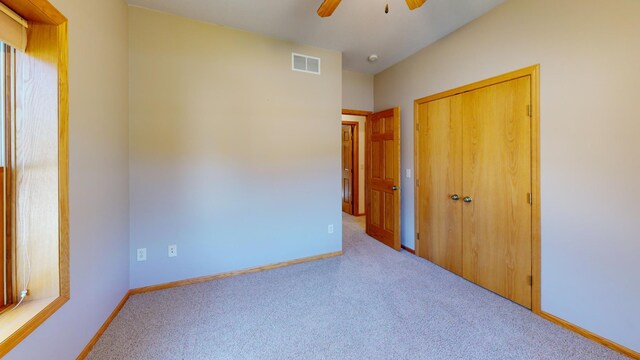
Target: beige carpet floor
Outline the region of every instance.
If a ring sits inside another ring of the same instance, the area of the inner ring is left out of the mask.
[[[580,359],[624,359],[621,355],[536,316],[529,311],[407,252],[396,252],[364,234],[362,218],[343,217],[344,256],[200,284],[132,296],[89,355],[89,360],[146,359]]]

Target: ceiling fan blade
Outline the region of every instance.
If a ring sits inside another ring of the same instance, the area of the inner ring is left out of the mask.
[[[406,2],[410,10],[413,10],[418,8],[422,6],[427,0],[406,0]]]
[[[332,14],[338,6],[340,4],[341,0],[325,0],[322,5],[321,5],[317,11],[318,15],[321,17],[328,17],[332,15]]]

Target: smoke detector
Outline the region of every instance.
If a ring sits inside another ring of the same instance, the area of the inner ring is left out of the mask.
[[[368,57],[368,62],[373,63],[377,61],[379,57],[377,56],[379,55],[373,54]]]

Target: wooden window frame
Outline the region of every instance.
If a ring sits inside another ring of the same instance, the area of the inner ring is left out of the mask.
[[[55,228],[55,233],[47,233],[48,246],[57,249],[57,256],[51,256],[51,252],[39,251],[32,255],[36,259],[55,258],[50,270],[56,270],[48,281],[37,281],[29,286],[29,291],[35,293],[32,301],[29,295],[19,307],[6,311],[0,315],[0,328],[12,329],[0,334],[0,357],[5,355],[31,333],[70,299],[69,278],[68,177],[68,41],[66,17],[46,0],[0,0],[3,4],[29,22],[27,50],[15,60],[22,70],[17,76],[16,85],[20,83],[22,75],[30,80],[28,84],[16,88],[16,99],[20,98],[15,107],[16,123],[29,124],[23,119],[46,121],[48,127],[43,131],[32,126],[20,131],[21,139],[34,138],[39,152],[53,154],[49,160],[57,161],[57,166],[51,164],[52,177],[57,179],[57,184],[49,185],[57,194],[57,199],[42,208],[32,207],[31,201],[24,205],[23,196],[16,189],[16,171],[11,171],[14,164],[6,164],[11,175],[7,177],[13,194],[7,207],[12,214],[6,228],[12,234],[16,233],[15,204],[21,204],[28,209],[28,216],[38,212],[52,221],[48,229]],[[19,149],[12,154],[14,161],[19,157],[27,158],[26,152],[23,156]],[[14,281],[13,303],[17,302],[15,287],[19,281]],[[40,247],[40,243],[27,245],[29,249]],[[37,161],[38,155],[30,157],[29,161]],[[11,128],[12,136],[16,137],[16,128]],[[42,273],[47,269],[42,267],[35,270]],[[45,183],[36,181],[38,187]]]

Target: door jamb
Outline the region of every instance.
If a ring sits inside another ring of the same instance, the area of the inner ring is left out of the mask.
[[[416,253],[419,253],[420,240],[418,239],[419,227],[419,208],[417,199],[419,198],[419,155],[418,151],[419,129],[418,109],[421,104],[463,93],[523,77],[530,76],[531,80],[531,153],[532,195],[532,267],[532,312],[541,316],[541,222],[540,189],[540,81],[539,76],[540,64],[532,66],[470,84],[418,99],[414,100],[414,172],[415,176],[414,191],[415,239]]]

